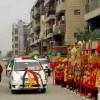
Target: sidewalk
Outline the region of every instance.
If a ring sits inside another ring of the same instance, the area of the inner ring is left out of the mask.
[[[80,96],[80,94],[76,94],[77,93],[69,90],[69,89],[66,88],[62,88],[60,85],[53,85],[53,79],[52,76],[48,77],[48,83],[47,84],[49,85],[47,86],[47,90],[49,90],[50,93],[52,91],[51,89],[53,88],[54,91],[53,92],[56,92],[58,96],[59,95],[60,96],[61,95],[62,97],[67,98],[62,100],[64,100],[68,99],[68,100],[90,100],[90,99],[84,97],[84,96]],[[52,87],[52,88],[51,88]]]

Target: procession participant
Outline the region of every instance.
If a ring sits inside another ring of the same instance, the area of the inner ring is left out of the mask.
[[[67,79],[67,75],[68,63],[68,59],[66,58],[65,57],[62,61],[62,70],[61,77],[62,75],[61,80],[61,85],[62,87],[66,87],[67,83],[66,85]]]
[[[1,63],[0,65],[0,83],[1,81],[3,69]]]
[[[56,84],[60,85],[61,81],[61,77],[62,73],[61,75],[62,69],[62,60],[61,57],[57,63],[57,66],[55,67],[54,72],[55,84]]]

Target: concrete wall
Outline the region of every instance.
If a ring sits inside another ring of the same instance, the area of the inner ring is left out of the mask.
[[[90,0],[88,5],[89,7],[89,11],[92,11],[98,8],[99,6],[100,8],[100,0]]]
[[[23,22],[20,20],[18,23],[18,31],[19,43],[19,55],[23,55],[24,53],[24,35]]]
[[[86,24],[84,20],[85,8],[85,1],[83,0],[66,0],[66,9],[65,13],[67,14],[65,14],[66,20],[66,32],[64,40],[65,38],[65,42],[72,43],[76,41],[74,37],[74,33],[78,32],[77,28],[78,30],[79,28],[82,32],[83,31],[85,26],[86,26]],[[80,15],[76,15],[74,14],[74,10],[80,10]]]

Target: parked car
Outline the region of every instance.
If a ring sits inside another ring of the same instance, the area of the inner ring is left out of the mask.
[[[38,58],[39,62],[42,64],[43,68],[43,69],[48,76],[52,75],[51,74],[51,72],[48,66],[48,62],[46,58]]]
[[[46,91],[47,82],[44,71],[43,70],[43,69],[40,64],[37,60],[28,59],[24,59],[24,57],[20,58],[16,58],[14,59],[13,68],[11,69],[10,68],[9,66],[8,70],[13,70],[12,71],[9,79],[9,88],[10,88],[12,93],[16,90],[30,90],[34,89],[41,90],[41,92],[45,93]],[[38,79],[35,78],[37,77]]]
[[[6,75],[9,76],[11,71],[9,71],[9,67],[12,69],[14,61],[13,59],[9,59],[6,65],[5,64],[6,68]]]

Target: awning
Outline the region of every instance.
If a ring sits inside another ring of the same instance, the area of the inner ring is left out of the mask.
[[[95,18],[95,17],[100,15],[100,7],[90,12],[85,15],[84,20],[87,21],[93,18]]]

